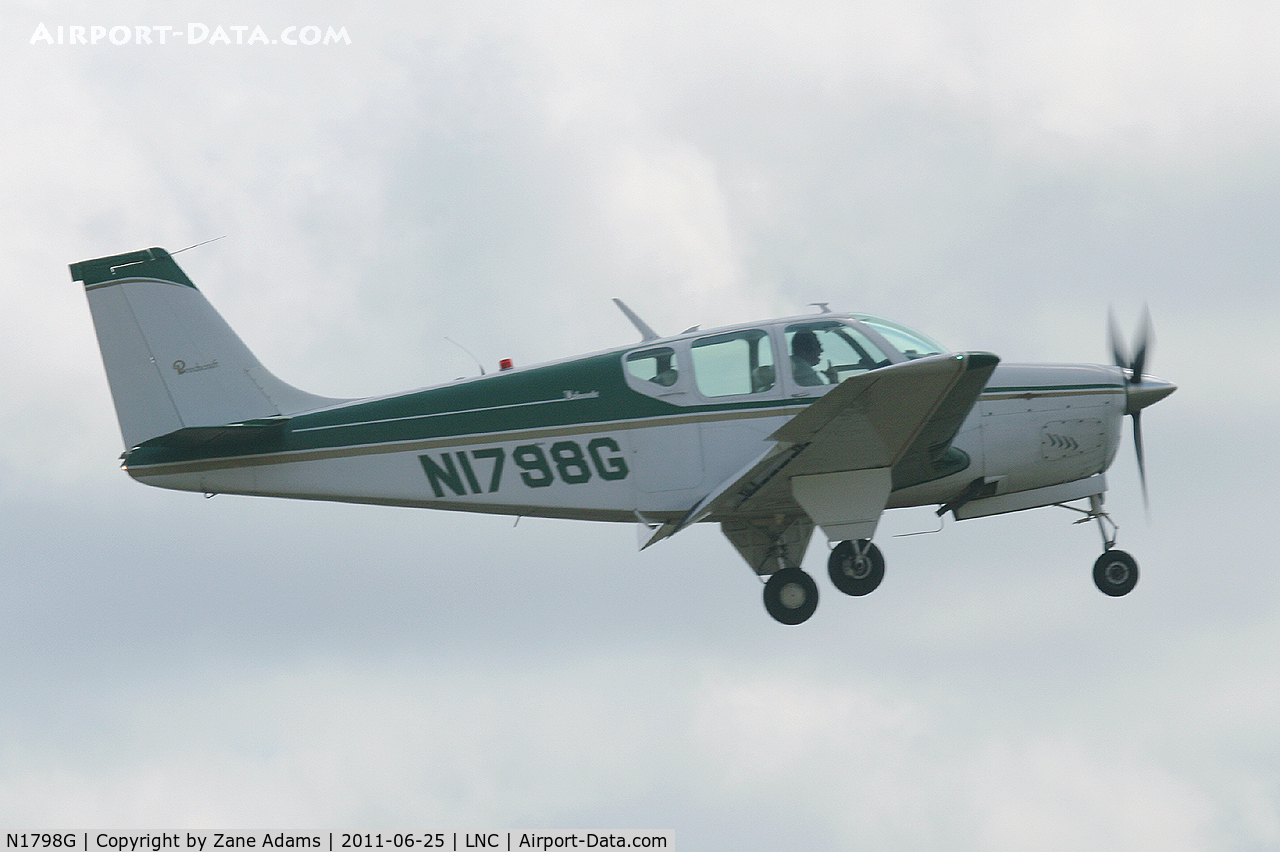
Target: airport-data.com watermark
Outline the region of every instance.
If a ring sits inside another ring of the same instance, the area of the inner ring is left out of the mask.
[[[202,23],[189,23],[184,26],[170,25],[47,25],[41,21],[29,39],[31,45],[101,46],[154,45],[268,46],[273,45],[298,46],[318,46],[351,45],[351,40],[344,26],[340,27],[310,25],[292,26],[270,31],[261,26],[239,25],[210,25]]]

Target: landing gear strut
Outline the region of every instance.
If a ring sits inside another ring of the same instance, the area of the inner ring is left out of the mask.
[[[818,604],[818,589],[813,579],[800,567],[814,529],[813,523],[805,514],[772,518],[744,519],[721,522],[721,530],[759,577],[768,577],[763,588],[764,607],[774,619],[784,624],[795,625],[805,622],[814,614]]]

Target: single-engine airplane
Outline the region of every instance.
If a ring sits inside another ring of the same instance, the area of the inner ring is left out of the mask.
[[[1147,318],[1131,360],[1110,323],[1115,364],[1004,364],[987,352],[949,352],[926,336],[890,321],[860,314],[820,313],[661,337],[623,303],[618,304],[642,336],[637,344],[560,361],[512,369],[389,396],[337,400],[300,391],[269,374],[164,249],[153,248],[71,264],[72,278],[84,283],[125,445],[123,468],[141,483],[178,490],[408,506],[512,515],[638,523],[644,548],[700,522],[715,522],[763,583],[764,607],[780,623],[804,623],[817,608],[818,586],[800,566],[816,525],[832,543],[827,572],[838,591],[857,596],[874,591],[884,575],[884,556],[871,540],[885,509],[929,505],[960,520],[1083,501],[1087,507],[1065,506],[1098,523],[1104,551],[1093,567],[1094,582],[1108,596],[1128,594],[1139,577],[1134,558],[1115,548],[1116,526],[1103,509],[1104,474],[1118,452],[1123,417],[1130,416],[1146,495],[1139,413],[1177,388],[1144,373],[1150,324]]]

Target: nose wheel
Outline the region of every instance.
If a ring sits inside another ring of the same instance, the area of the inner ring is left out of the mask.
[[[1137,563],[1131,555],[1121,550],[1109,549],[1094,563],[1093,574],[1094,581],[1099,590],[1108,595],[1114,597],[1126,595],[1135,587],[1139,575]]]
[[[1094,562],[1093,579],[1098,589],[1108,596],[1117,597],[1124,596],[1134,589],[1138,581],[1139,574],[1137,562],[1129,553],[1115,548],[1116,536],[1119,529],[1102,508],[1102,499],[1098,496],[1091,496],[1089,510],[1073,509],[1086,515],[1075,523],[1082,523],[1092,520],[1097,521],[1103,541],[1104,553]]]

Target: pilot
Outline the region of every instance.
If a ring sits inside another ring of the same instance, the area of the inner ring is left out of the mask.
[[[791,357],[793,376],[797,384],[803,386],[812,386],[825,384],[823,377],[813,368],[818,364],[822,351],[822,347],[815,333],[807,328],[796,332],[792,340],[792,353]]]

